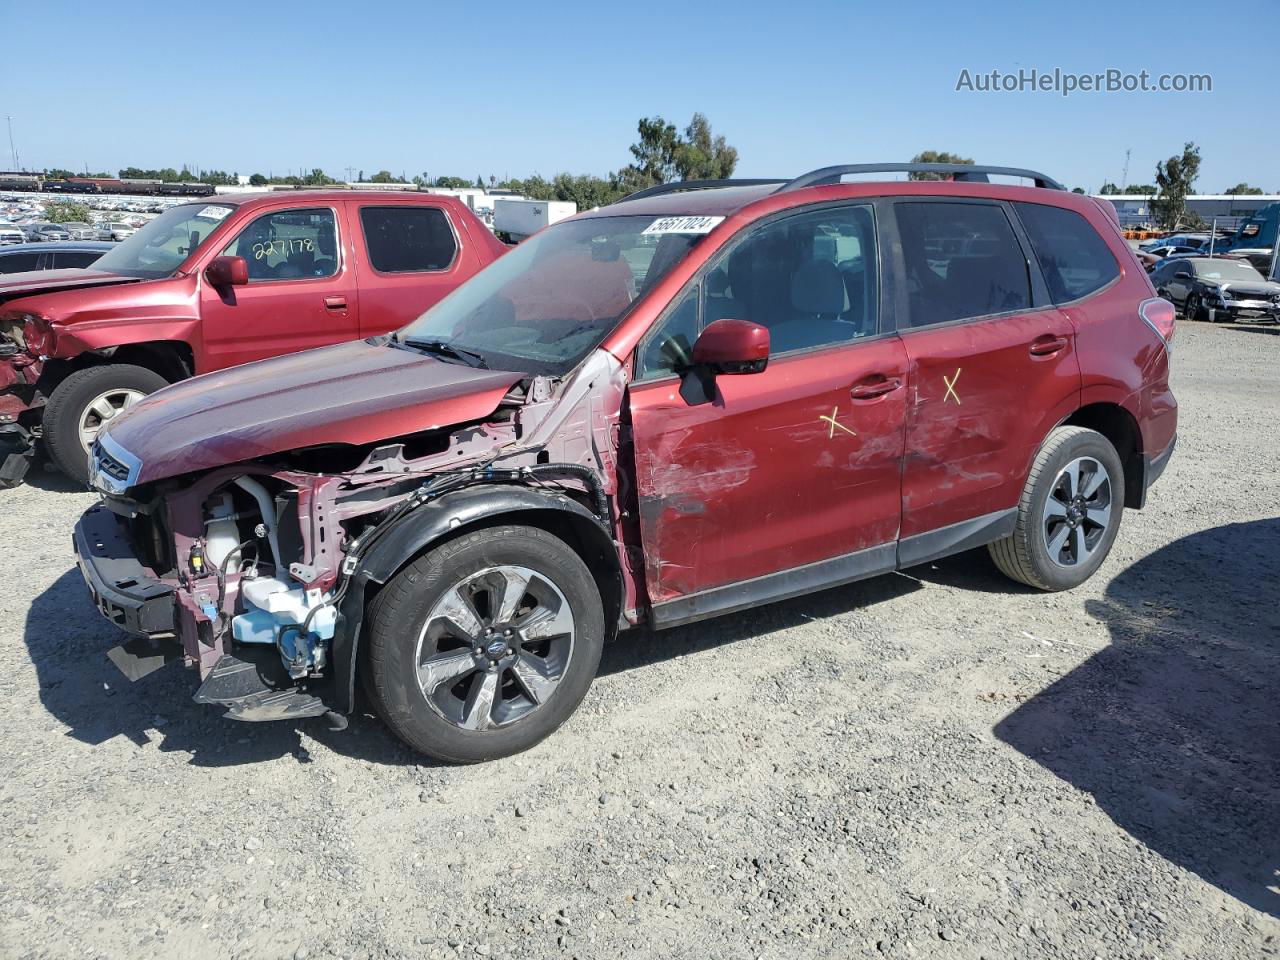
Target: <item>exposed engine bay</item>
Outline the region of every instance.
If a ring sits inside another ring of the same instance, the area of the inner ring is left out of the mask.
[[[602,547],[613,553],[618,414],[626,373],[613,356],[599,350],[565,382],[536,377],[518,382],[486,421],[434,430],[361,449],[338,446],[306,449],[117,491],[111,478],[127,473],[126,451],[115,450],[109,435],[101,436],[94,453],[94,480],[105,498],[81,551],[93,555],[82,567],[103,611],[125,628],[172,647],[203,681],[196,701],[223,705],[234,719],[261,720],[329,714],[337,722],[352,706],[356,643],[368,584],[381,582],[388,562],[422,537],[436,536],[466,522],[468,503],[499,490],[515,502],[566,510],[597,529]],[[129,577],[169,588],[152,602],[152,613],[128,611],[115,616],[107,609],[115,593],[138,594],[137,584],[121,586]],[[105,566],[116,532],[103,524],[116,524],[143,573]],[[128,654],[112,653],[121,669]],[[155,658],[155,650],[143,647],[141,656]]]

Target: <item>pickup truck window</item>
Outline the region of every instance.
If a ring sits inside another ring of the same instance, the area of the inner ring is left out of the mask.
[[[224,250],[222,255],[243,257],[247,262],[250,282],[321,278],[333,276],[337,271],[336,225],[333,211],[327,208],[276,211],[254,219]]]
[[[458,250],[455,235],[445,212],[441,208],[422,206],[397,206],[393,207],[361,207],[360,214],[370,263],[375,270],[382,273],[398,273],[436,271],[449,269]]]
[[[97,261],[94,268],[120,275],[151,279],[169,276],[197,249],[234,209],[233,205],[201,202],[178,205],[152,220]],[[112,223],[111,229],[124,229],[125,225]]]

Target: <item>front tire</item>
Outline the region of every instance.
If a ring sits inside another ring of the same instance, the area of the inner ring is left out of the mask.
[[[999,569],[1011,579],[1047,591],[1069,590],[1088,580],[1105,559],[1117,535],[1124,508],[1124,469],[1112,443],[1098,432],[1081,427],[1065,425],[1052,431],[1033,462],[1017,511],[1017,522],[1013,535],[988,545],[989,553]]]
[[[595,580],[579,556],[564,542],[538,527],[502,526],[479,530],[432,549],[397,574],[378,595],[370,612],[366,686],[377,712],[394,732],[412,748],[447,762],[470,763],[507,756],[528,749],[557,729],[581,703],[597,671],[605,634],[604,611]]]
[[[83,369],[71,374],[54,389],[45,407],[43,418],[43,439],[51,458],[61,471],[69,477],[83,483],[88,482],[88,454],[90,446],[103,426],[134,403],[168,384],[167,380],[148,368],[125,364],[110,364]]]

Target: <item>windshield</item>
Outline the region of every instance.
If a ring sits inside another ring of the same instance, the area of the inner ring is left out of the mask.
[[[171,275],[185,259],[201,245],[235,207],[227,204],[194,203],[176,206],[152,220],[95,262],[93,269],[147,279],[155,279]],[[115,223],[112,228],[125,227],[125,224]]]
[[[1210,260],[1196,261],[1194,267],[1197,276],[1204,279],[1223,281],[1260,281],[1264,279],[1252,265],[1238,261],[1215,259]]]
[[[405,343],[439,341],[478,357],[489,367],[554,375],[567,373],[612,330],[631,304],[670,271],[723,217],[619,216],[566,221],[543,230],[508,253],[406,327],[400,334]]]

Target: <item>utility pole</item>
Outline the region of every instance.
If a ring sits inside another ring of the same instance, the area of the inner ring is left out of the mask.
[[[12,127],[12,115],[6,115],[13,167],[15,172],[20,172],[18,156],[14,142]]]
[[[1121,193],[1123,194],[1127,187],[1127,180],[1130,161],[1131,149],[1127,147],[1125,157],[1125,161],[1122,176]]]

